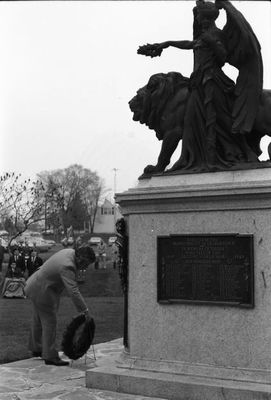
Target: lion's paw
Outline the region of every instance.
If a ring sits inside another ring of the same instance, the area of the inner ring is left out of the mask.
[[[159,166],[155,165],[156,166],[152,165],[147,165],[144,169],[144,174],[155,174],[153,173],[163,172],[163,169],[159,168]]]

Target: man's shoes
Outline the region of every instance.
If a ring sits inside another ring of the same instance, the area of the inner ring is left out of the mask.
[[[42,352],[34,351],[32,353],[33,358],[34,357],[42,357]]]
[[[45,360],[45,364],[48,365],[62,366],[66,366],[70,364],[69,363],[68,361],[65,361],[59,358],[54,358],[56,359],[49,360]]]

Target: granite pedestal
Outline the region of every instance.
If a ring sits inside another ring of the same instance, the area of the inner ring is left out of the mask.
[[[89,387],[182,400],[244,400],[271,399],[271,168],[196,174],[155,176],[149,179],[140,180],[138,186],[118,195],[117,200],[128,222],[129,246],[128,347],[117,361],[87,371],[86,382]],[[253,234],[254,260],[254,284],[255,304],[254,308],[231,307],[226,305],[170,304],[159,304],[157,300],[157,237],[172,234],[236,234]]]

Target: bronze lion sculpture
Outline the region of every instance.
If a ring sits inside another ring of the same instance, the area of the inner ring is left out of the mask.
[[[129,104],[130,108],[133,113],[133,120],[138,121],[156,132],[156,137],[162,141],[161,150],[156,165],[149,165],[144,168],[144,174],[151,174],[163,172],[170,163],[171,158],[179,143],[182,138],[184,118],[186,105],[189,94],[189,78],[185,77],[181,74],[176,72],[171,72],[167,73],[159,73],[151,76],[147,84],[138,90],[136,95],[130,100]],[[262,137],[266,135],[271,136],[271,90],[263,90],[261,96],[260,102],[252,131],[246,135],[247,142],[254,152],[259,156],[261,155],[260,142]]]

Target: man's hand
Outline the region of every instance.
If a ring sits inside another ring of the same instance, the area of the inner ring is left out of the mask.
[[[92,318],[89,312],[89,310],[84,311],[83,313],[85,316],[86,322],[90,322],[91,318]]]
[[[89,323],[91,319],[91,317],[89,313],[88,313],[85,315],[86,321],[87,322]]]

